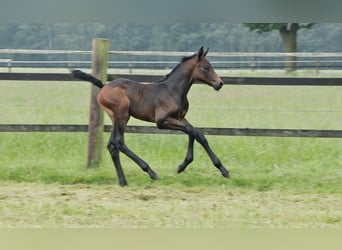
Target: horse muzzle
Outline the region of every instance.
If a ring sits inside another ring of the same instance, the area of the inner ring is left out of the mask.
[[[216,84],[213,84],[213,88],[217,91],[219,90],[223,87],[224,83],[220,78],[219,80],[214,83]]]

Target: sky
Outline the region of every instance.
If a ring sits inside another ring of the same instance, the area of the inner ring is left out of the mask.
[[[58,0],[2,0],[0,11],[0,22],[99,22],[104,23],[125,22],[155,24],[162,23],[216,22],[242,23],[247,22],[342,22],[342,17],[340,11],[342,8],[342,2],[338,0],[209,0],[126,0]]]

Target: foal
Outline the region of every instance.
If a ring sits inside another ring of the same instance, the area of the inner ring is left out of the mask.
[[[113,130],[107,147],[109,151],[116,169],[120,185],[124,187],[127,183],[120,161],[119,153],[122,152],[134,161],[143,171],[147,172],[152,179],[158,179],[158,175],[151,169],[149,165],[129,149],[124,142],[124,134],[125,128],[130,116],[146,121],[156,123],[159,129],[163,129],[180,130],[187,134],[189,139],[187,153],[185,159],[178,168],[178,173],[184,171],[189,164],[193,161],[193,151],[194,139],[201,144],[215,166],[221,173],[225,177],[229,178],[229,173],[211,149],[204,135],[195,129],[185,118],[189,105],[187,95],[190,88],[195,81],[204,82],[218,91],[223,85],[223,82],[213,69],[211,64],[205,57],[209,49],[204,52],[202,46],[197,53],[191,56],[183,58],[181,62],[170,73],[160,80],[156,82],[148,84],[144,84],[127,79],[117,79],[105,85],[98,79],[79,70],[73,70],[72,75],[76,78],[90,82],[101,88],[97,98],[99,104],[110,117],[113,124]]]

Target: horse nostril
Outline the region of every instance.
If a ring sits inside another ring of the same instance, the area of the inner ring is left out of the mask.
[[[224,83],[220,78],[218,79],[212,80],[212,81],[211,85],[213,86],[215,90],[217,90],[221,89],[224,84]]]
[[[213,85],[214,89],[216,90],[220,90],[221,89],[223,85],[223,81],[217,81],[219,82],[215,82],[217,83]]]

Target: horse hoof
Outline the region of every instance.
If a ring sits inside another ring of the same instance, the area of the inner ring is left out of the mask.
[[[226,178],[230,178],[230,175],[228,170],[224,169],[225,170],[221,170],[222,176]]]
[[[185,167],[179,166],[177,170],[178,175],[179,174],[185,170]]]
[[[128,185],[128,184],[125,180],[124,182],[120,182],[119,185],[122,187],[124,187]]]
[[[156,180],[160,179],[159,178],[159,177],[156,173],[152,172],[150,173],[149,174],[151,179]]]

